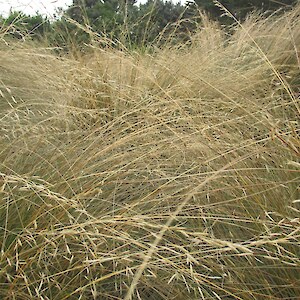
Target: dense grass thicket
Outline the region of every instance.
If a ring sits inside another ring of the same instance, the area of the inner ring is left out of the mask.
[[[293,10],[283,15],[266,18],[253,16],[231,28],[231,33],[205,18],[197,33],[185,44],[138,52],[99,47],[94,41],[88,55],[59,57],[50,49],[33,46],[25,42],[14,42],[1,35],[0,59],[0,299],[7,299],[234,299],[300,299],[300,218],[299,168],[300,144],[299,134],[300,50],[300,5]]]

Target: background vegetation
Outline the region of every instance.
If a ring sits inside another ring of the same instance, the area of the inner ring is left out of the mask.
[[[155,38],[141,36],[136,40],[126,28],[135,28],[130,21],[114,21],[112,27],[98,32],[92,23],[89,8],[75,20],[70,18],[73,5],[64,17],[54,22],[43,19],[43,30],[38,34],[33,19],[21,24],[22,15],[3,20],[0,41],[0,299],[281,299],[300,299],[300,222],[299,167],[300,145],[299,132],[300,24],[298,3],[292,10],[276,14],[252,15],[239,19],[225,9],[227,27],[220,21],[199,12],[192,21],[178,21]],[[156,23],[146,18],[139,19],[148,33],[154,34]],[[181,27],[185,30],[181,38],[177,33]],[[132,5],[131,10],[143,9]]]
[[[288,10],[298,2],[294,0],[287,0],[277,1],[269,0],[265,1],[249,0],[225,0],[217,2],[212,0],[204,0],[188,1],[184,4],[161,0],[149,0],[144,4],[138,5],[136,0],[75,0],[65,11],[59,10],[56,18],[52,21],[42,15],[28,16],[21,12],[12,11],[7,18],[0,18],[2,30],[14,37],[20,39],[29,35],[34,39],[47,38],[48,43],[66,51],[74,51],[74,47],[86,48],[85,45],[91,43],[97,34],[97,40],[104,39],[105,46],[109,39],[114,47],[141,48],[153,46],[153,42],[160,45],[171,39],[175,42],[184,42],[188,40],[191,34],[197,30],[202,21],[198,11],[204,11],[213,19],[218,21],[225,25],[229,25],[234,23],[232,16],[240,20],[244,20],[249,12],[256,10],[268,15]],[[224,7],[233,15],[224,14]]]

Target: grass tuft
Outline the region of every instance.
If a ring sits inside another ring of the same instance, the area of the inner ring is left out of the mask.
[[[1,36],[0,61],[0,299],[266,299],[298,299],[300,295],[300,274],[299,243],[300,239],[299,162],[300,23],[298,4],[292,12],[266,18],[252,14],[244,23],[233,26],[230,33],[207,19],[187,44],[166,46],[148,51],[117,50],[110,47],[99,48],[94,40],[89,53],[75,59],[70,56],[57,57],[51,49],[24,42],[16,43]]]

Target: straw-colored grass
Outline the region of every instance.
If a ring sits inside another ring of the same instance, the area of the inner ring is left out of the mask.
[[[300,299],[300,242],[299,158],[300,18],[300,6],[277,18],[252,17],[234,28],[231,36],[208,19],[188,44],[163,48],[144,54],[94,47],[90,54],[77,59],[55,56],[50,50],[29,46],[25,43],[1,42],[0,55],[0,299],[207,299]]]

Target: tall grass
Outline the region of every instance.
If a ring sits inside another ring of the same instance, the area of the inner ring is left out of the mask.
[[[98,48],[93,44],[91,53],[76,60],[69,57],[56,57],[49,49],[8,41],[2,36],[0,50],[0,243],[0,299],[270,299],[300,299],[300,230],[299,169],[300,143],[299,139],[300,35],[299,5],[294,10],[278,17],[250,17],[242,24],[237,24],[230,35],[216,24],[204,18],[202,27],[185,45],[169,46],[147,53]]]

